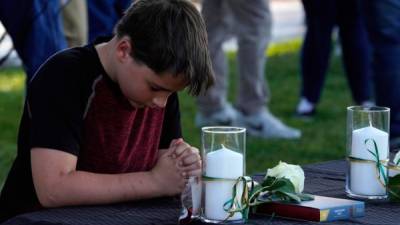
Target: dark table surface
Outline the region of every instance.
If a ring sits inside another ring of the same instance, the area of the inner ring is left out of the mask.
[[[20,215],[9,220],[1,225],[91,225],[109,225],[114,224],[123,225],[142,224],[140,225],[155,224],[177,224],[180,210],[180,203],[179,199],[165,198],[139,202],[100,206],[74,207],[51,209]],[[346,162],[343,160],[337,160],[303,166],[306,175],[305,188],[304,192],[324,196],[343,198],[347,198],[345,194],[345,178]],[[335,225],[354,224],[387,225],[400,225],[400,204],[380,202],[378,203],[366,202],[365,215],[366,216],[349,220],[324,223],[323,224]],[[269,216],[252,216],[247,224],[296,225],[300,225],[319,224],[316,222],[295,221],[276,217],[271,219]]]

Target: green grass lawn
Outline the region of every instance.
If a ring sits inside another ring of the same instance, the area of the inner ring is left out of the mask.
[[[272,96],[269,106],[270,110],[287,124],[302,129],[303,137],[299,140],[294,141],[282,140],[268,140],[253,138],[247,138],[247,173],[263,172],[281,160],[289,163],[304,164],[321,161],[343,158],[345,154],[345,138],[346,106],[352,104],[347,84],[341,66],[339,58],[334,57],[330,68],[316,118],[310,122],[301,121],[292,116],[298,100],[299,86],[299,62],[298,51],[300,44],[299,40],[288,43],[272,45],[268,52],[269,58],[267,62],[266,74]],[[0,187],[6,175],[16,152],[16,136],[23,104],[24,86],[24,75],[22,69],[0,69]],[[183,130],[185,139],[194,146],[200,146],[200,129],[194,126],[194,118],[196,111],[195,99],[182,92],[180,96]],[[229,62],[231,74],[230,100],[232,100],[235,92],[235,80],[237,76],[235,69],[235,53],[229,53]]]
[[[17,131],[22,110],[23,102],[25,75],[21,69],[0,69],[0,188],[16,153],[16,149]]]

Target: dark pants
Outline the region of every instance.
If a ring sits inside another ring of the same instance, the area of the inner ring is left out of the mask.
[[[354,101],[358,104],[371,99],[371,91],[370,82],[371,78],[370,71],[370,54],[366,30],[364,24],[361,8],[358,0],[303,0],[306,17],[307,30],[301,54],[301,70],[302,82],[301,95],[311,102],[316,103],[319,101],[327,70],[330,56],[332,39],[332,32],[334,27],[338,26],[343,55],[343,61],[344,67]]]
[[[56,52],[67,47],[67,44],[63,32],[60,13],[60,1],[56,0],[14,0],[10,1],[6,0],[0,0],[0,19],[12,39],[14,46],[24,65],[24,68],[27,74],[27,82],[31,79],[38,68],[47,58]]]
[[[367,26],[372,48],[373,64],[373,75],[375,86],[376,103],[380,106],[385,106],[391,108],[391,115],[390,132],[391,138],[400,137],[400,0],[372,0],[370,1],[363,1],[367,22]]]
[[[114,27],[119,19],[122,17],[123,13],[129,6],[133,0],[87,0],[88,11],[89,25],[89,42],[93,42],[96,37],[101,36],[112,36]]]

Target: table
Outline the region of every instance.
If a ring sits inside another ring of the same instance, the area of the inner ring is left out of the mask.
[[[46,210],[20,215],[9,220],[1,225],[91,225],[109,225],[113,224],[124,225],[141,224],[139,225],[156,224],[177,224],[177,220],[180,210],[180,203],[179,199],[173,198],[163,198],[138,202],[101,206],[73,207]],[[320,195],[332,197],[346,198],[344,189],[345,185],[345,179],[346,161],[342,160],[331,161],[303,166],[306,175],[305,188],[305,192]],[[396,225],[400,224],[400,203],[378,203],[366,202],[366,216],[350,220],[322,223],[329,225],[345,225],[359,224],[382,225]],[[273,225],[300,225],[321,224],[321,223],[290,220],[276,217],[271,219],[266,216],[252,216],[247,224],[262,225],[268,224]],[[262,179],[262,174],[253,176],[256,179]],[[194,222],[195,225],[202,224],[199,222]]]

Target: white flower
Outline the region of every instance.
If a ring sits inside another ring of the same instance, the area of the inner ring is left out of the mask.
[[[400,166],[400,151],[398,151],[395,156],[393,162],[394,160],[394,164],[397,164],[395,165]]]
[[[277,178],[284,178],[289,179],[294,186],[295,188],[296,193],[300,193],[303,191],[304,187],[304,183],[305,177],[304,172],[300,166],[296,165],[289,164],[280,161],[278,165],[271,169],[268,169],[266,176],[266,177],[269,176]]]

